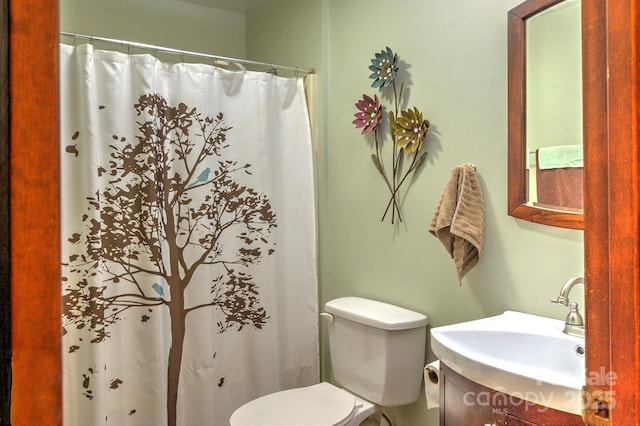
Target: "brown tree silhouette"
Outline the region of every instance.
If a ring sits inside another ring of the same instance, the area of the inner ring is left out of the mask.
[[[234,180],[233,175],[239,172],[249,173],[250,165],[222,158],[228,145],[226,138],[231,127],[226,126],[223,114],[208,118],[183,103],[171,107],[159,94],[145,94],[140,96],[134,108],[141,121],[133,144],[125,137],[113,136],[109,164],[96,170],[102,186],[88,201],[87,212],[83,217],[83,231],[69,236],[68,240],[76,251],[64,262],[63,319],[65,331],[70,328],[90,330],[92,344],[101,342],[110,336],[109,327],[135,311],[144,307],[143,322],[149,321],[148,310],[158,306],[167,309],[170,316],[171,347],[169,351],[167,402],[169,425],[176,425],[177,393],[187,314],[198,309],[214,306],[224,314],[224,320],[217,324],[219,333],[249,326],[261,329],[269,318],[260,303],[258,289],[246,268],[273,252],[274,246],[267,239],[277,224],[267,196]],[[185,306],[185,292],[189,286],[208,285],[210,298],[194,306]],[[193,279],[197,271],[206,264],[210,271],[208,281]],[[230,248],[223,246],[222,235],[234,235],[239,243]],[[84,342],[78,341],[69,346],[69,353],[79,350]],[[77,157],[77,147],[70,151]]]

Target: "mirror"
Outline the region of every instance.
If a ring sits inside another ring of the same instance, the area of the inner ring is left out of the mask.
[[[584,229],[582,209],[583,196],[582,131],[582,87],[581,8],[580,0],[526,0],[508,13],[508,215],[541,224],[576,229]]]

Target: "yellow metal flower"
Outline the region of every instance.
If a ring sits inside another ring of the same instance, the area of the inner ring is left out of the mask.
[[[430,125],[429,121],[424,119],[422,114],[417,108],[413,108],[406,111],[402,111],[393,123],[393,133],[396,138],[394,143],[403,148],[406,154],[420,150]]]

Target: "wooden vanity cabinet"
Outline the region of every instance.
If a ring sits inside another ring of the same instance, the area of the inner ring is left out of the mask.
[[[454,371],[442,363],[440,369],[440,426],[535,426],[539,425],[556,426],[584,426],[581,416],[564,412],[527,402],[486,387],[470,380]]]

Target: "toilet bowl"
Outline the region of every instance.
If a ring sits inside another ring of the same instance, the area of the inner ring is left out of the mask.
[[[315,385],[282,391],[263,396],[247,403],[237,409],[229,420],[230,426],[358,426],[378,425],[383,408],[410,404],[418,398],[422,384],[428,319],[425,315],[385,303],[357,297],[344,297],[327,302],[322,316],[328,319],[329,350],[333,375],[340,387],[324,382]]]
[[[351,426],[361,425],[366,419],[375,414],[382,411],[382,407],[378,406],[329,383],[323,382],[315,385],[272,393],[256,399],[238,408],[232,415],[229,421],[230,426]]]

